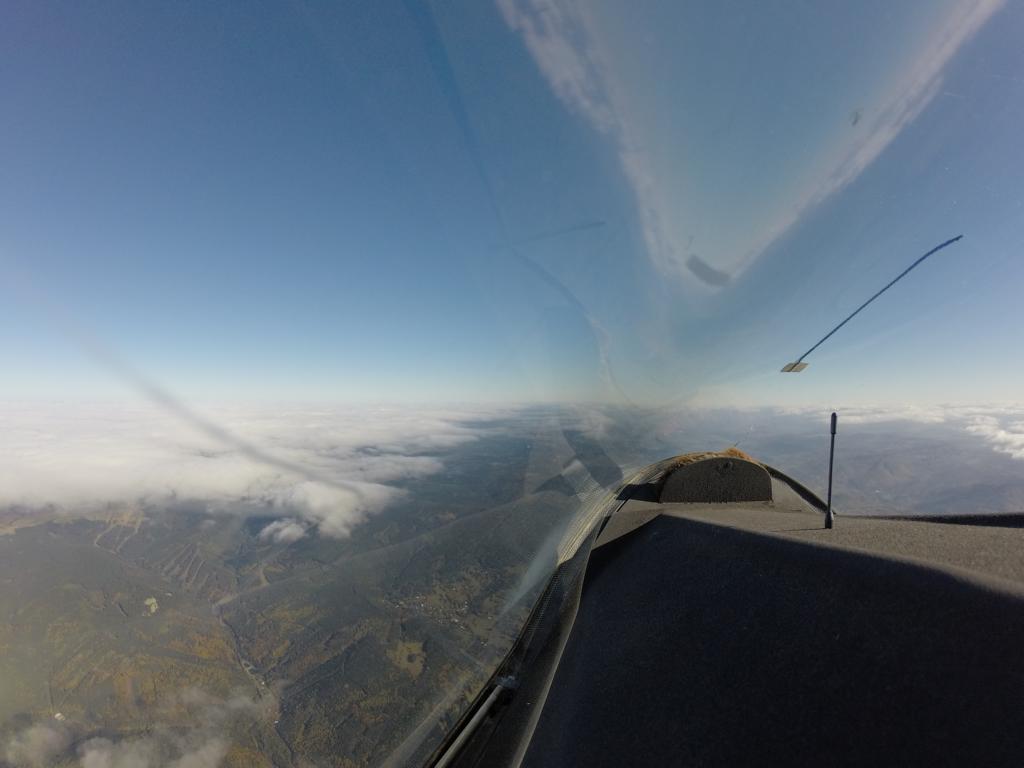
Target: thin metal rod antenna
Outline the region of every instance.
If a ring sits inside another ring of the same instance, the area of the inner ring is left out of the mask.
[[[878,291],[841,322],[799,358],[795,363],[800,363],[810,354],[873,301],[925,260],[937,252],[962,239],[963,235],[961,234],[938,245],[920,257],[896,277]]]
[[[837,427],[837,415],[834,411],[831,415],[831,434],[828,477],[827,508],[826,512],[825,525],[825,529],[832,529],[834,522],[834,514],[832,508],[833,469],[834,461],[834,456],[835,442]]]

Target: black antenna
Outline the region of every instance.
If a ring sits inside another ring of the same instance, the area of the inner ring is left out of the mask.
[[[834,411],[831,415],[831,425],[830,429],[831,433],[828,479],[827,506],[825,524],[825,529],[832,529],[834,522],[834,514],[832,508],[833,465],[834,461],[834,456],[835,440],[837,429],[837,415]]]
[[[942,243],[921,256],[902,272],[872,296],[830,331],[794,362],[789,363],[782,368],[781,372],[799,372],[808,366],[803,360],[862,310],[916,267],[935,253],[962,239],[963,235],[961,234]]]

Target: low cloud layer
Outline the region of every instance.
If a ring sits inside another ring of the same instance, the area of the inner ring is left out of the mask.
[[[714,434],[742,436],[742,424],[753,434],[781,436],[795,431],[803,433],[811,419],[823,435],[827,429],[829,413],[834,410],[839,414],[839,429],[906,422],[919,425],[941,426],[950,430],[942,433],[950,438],[968,436],[980,439],[988,450],[1006,454],[1015,459],[1024,460],[1024,404],[1012,403],[983,404],[879,405],[778,407],[722,408],[702,408],[679,411],[674,417],[662,420],[668,436],[675,430],[682,435],[696,428]]]
[[[184,709],[193,725],[184,729],[158,725],[145,735],[119,740],[102,737],[88,738],[88,734],[77,733],[75,724],[58,722],[34,724],[12,735],[3,753],[7,763],[18,768],[41,768],[75,756],[81,768],[214,768],[221,765],[231,746],[231,731],[235,726],[268,721],[276,717],[277,700],[269,694],[258,700],[240,692],[223,700],[193,688],[184,691],[168,703],[179,712]],[[72,746],[77,736],[80,741],[76,748]]]
[[[5,762],[20,768],[41,768],[49,765],[69,747],[72,737],[70,729],[58,723],[51,724],[39,723],[30,726],[12,736],[4,750]]]
[[[71,513],[117,504],[143,504],[182,500],[203,502],[213,511],[249,505],[262,514],[268,509],[280,511],[281,519],[264,528],[262,537],[281,544],[294,541],[314,529],[325,536],[346,537],[353,526],[394,500],[401,493],[392,485],[396,480],[430,475],[443,469],[439,453],[477,438],[482,430],[466,423],[487,415],[479,411],[430,408],[329,408],[291,407],[206,410],[228,433],[246,441],[242,447],[218,440],[154,408],[101,405],[1,404],[0,411],[0,506],[50,507]],[[273,461],[255,459],[246,446],[256,446]]]
[[[970,422],[983,417],[1006,418],[1024,418],[1024,405],[1015,403],[967,404],[950,403],[921,405],[913,404],[885,405],[817,405],[793,407],[789,406],[782,407],[760,406],[720,410],[724,411],[733,410],[738,413],[763,410],[782,416],[827,416],[832,411],[837,411],[842,421],[849,424],[861,424],[906,421],[922,423],[941,423]],[[714,412],[715,408],[707,411]]]
[[[991,444],[995,451],[1008,454],[1015,459],[1024,460],[1024,413],[1019,412],[1009,415],[1004,415],[1002,419],[995,415],[978,415],[974,417],[971,424],[967,427],[967,431],[982,438]]]
[[[206,411],[229,431],[272,457],[281,457],[281,464],[263,462],[156,409],[105,405],[0,405],[0,508],[52,509],[70,514],[93,512],[111,505],[157,505],[174,501],[198,502],[213,512],[272,515],[257,535],[266,542],[285,546],[310,535],[346,537],[357,524],[401,497],[400,481],[427,477],[442,470],[445,451],[483,436],[488,418],[514,413],[467,409],[270,407]],[[579,430],[603,447],[644,440],[622,429],[634,422],[655,429],[666,451],[739,440],[744,447],[806,429],[808,418],[817,419],[824,430],[830,408],[693,410],[639,418],[636,413],[596,408],[564,409],[558,418],[562,430]],[[925,406],[840,408],[840,427],[902,421],[947,427],[982,448],[1024,461],[1024,407],[1000,405],[939,405]],[[628,464],[635,462],[628,451],[617,459]],[[309,467],[308,475],[288,467]]]

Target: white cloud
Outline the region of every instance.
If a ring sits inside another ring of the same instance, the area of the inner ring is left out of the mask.
[[[1020,419],[1021,414],[1017,413],[1014,420],[1003,417],[1004,424],[997,415],[978,415],[973,418],[971,424],[967,427],[967,431],[982,438],[992,444],[994,451],[1009,454],[1012,458],[1024,460],[1024,420]]]
[[[139,740],[121,743],[117,743],[105,738],[94,738],[85,742],[79,750],[81,768],[150,768],[158,764],[159,758],[155,742],[148,740]]]
[[[835,410],[839,413],[842,424],[870,424],[900,421],[910,421],[920,423],[942,423],[959,415],[959,406],[930,405],[924,406],[909,404],[897,406],[883,405],[877,406],[861,405],[830,408],[826,406],[806,407],[789,407],[776,409],[778,413],[786,415],[803,415],[819,417],[828,414],[830,410]]]
[[[687,249],[680,244],[670,223],[686,218],[679,201],[667,196],[658,174],[659,165],[644,148],[643,129],[615,77],[614,59],[604,48],[589,5],[579,0],[496,0],[506,24],[519,34],[556,97],[612,141],[622,171],[632,191],[649,257],[659,271],[687,277]],[[761,230],[751,232],[749,245],[738,252],[707,254],[699,261],[719,274],[718,285],[747,268],[755,259],[813,209],[857,178],[924,109],[941,89],[944,68],[968,40],[1005,4],[1005,0],[964,0],[953,7],[908,65],[891,78],[872,119],[865,122],[862,130],[846,133],[823,151],[793,196],[772,201],[777,212]]]
[[[944,424],[982,439],[996,452],[1006,454],[1015,459],[1024,460],[1024,405],[1017,403],[995,404],[953,404],[922,406],[856,406],[831,409],[824,407],[779,408],[770,410],[781,416],[811,417],[820,419],[832,409],[839,413],[840,425],[851,425],[876,424],[909,421],[924,424]]]
[[[236,693],[223,700],[191,687],[174,696],[165,705],[178,716],[183,709],[192,725],[188,728],[158,724],[144,735],[116,740],[104,737],[85,738],[74,747],[75,725],[40,723],[29,726],[11,737],[4,752],[6,761],[17,768],[41,768],[66,758],[58,764],[65,765],[74,748],[80,768],[214,768],[221,765],[231,746],[230,734],[240,726],[246,731],[254,723],[272,721],[278,717],[278,700],[268,691],[258,701],[243,693]]]
[[[576,404],[567,407],[560,415],[560,420],[563,428],[577,429],[591,437],[600,439],[608,436],[609,430],[615,426],[615,419],[604,407],[594,404]]]
[[[19,768],[33,768],[51,765],[53,760],[69,747],[72,737],[70,731],[63,725],[40,723],[30,726],[12,736],[5,750],[5,758],[8,763]]]
[[[894,424],[905,422],[921,425],[943,425],[947,430],[932,434],[946,438],[965,433],[983,441],[992,450],[1024,461],[1024,403],[1012,402],[970,404],[957,403],[922,405],[857,405],[827,404],[777,407],[767,406],[729,407],[722,408],[700,407],[679,410],[660,419],[670,442],[677,434],[684,436],[697,425],[711,423],[710,433],[720,433],[723,423],[734,429],[737,424],[748,423],[750,430],[766,436],[780,435],[795,428],[802,432],[809,426],[824,433],[827,428],[829,412],[838,412],[840,434],[846,426]]]
[[[306,533],[306,525],[292,518],[284,518],[286,519],[277,520],[267,525],[260,532],[258,537],[262,540],[268,540],[278,543],[291,543],[304,537]]]
[[[114,742],[105,738],[95,738],[87,741],[79,748],[80,768],[215,768],[221,764],[228,751],[230,745],[223,737],[212,736],[198,744],[187,747],[185,751],[172,757],[166,754],[162,745],[158,740],[146,738],[122,742]]]
[[[464,423],[489,413],[472,409],[316,407],[263,407],[220,409],[215,420],[227,437],[220,439],[155,408],[103,405],[53,405],[0,404],[0,506],[53,507],[70,512],[99,508],[111,503],[140,504],[178,499],[205,502],[213,511],[248,505],[263,515],[268,507],[281,513],[280,526],[263,530],[269,540],[281,542],[295,541],[311,527],[328,536],[346,536],[352,527],[400,496],[396,480],[428,476],[444,467],[436,453],[477,438],[483,430]]]
[[[277,706],[276,700],[268,695],[258,701],[240,693],[223,700],[193,688],[182,692],[175,702],[185,707],[191,714],[196,726],[184,733],[160,725],[146,736],[118,741],[102,738],[93,738],[83,743],[78,750],[81,768],[215,768],[221,764],[231,745],[227,734],[233,723],[272,719]]]

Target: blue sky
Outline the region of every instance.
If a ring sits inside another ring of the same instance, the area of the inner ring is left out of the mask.
[[[0,31],[0,84],[6,104],[0,116],[0,355],[0,398],[106,398],[132,391],[89,348],[115,356],[171,391],[193,399],[390,400],[602,400],[729,403],[1014,399],[1024,383],[1018,303],[1024,279],[1024,157],[1017,138],[1024,113],[1024,7],[991,2],[824,4],[778,8],[710,3],[696,6],[503,0],[491,3],[209,4],[15,4]],[[798,377],[776,372],[919,254],[960,232],[966,239],[928,263],[821,348]]]

